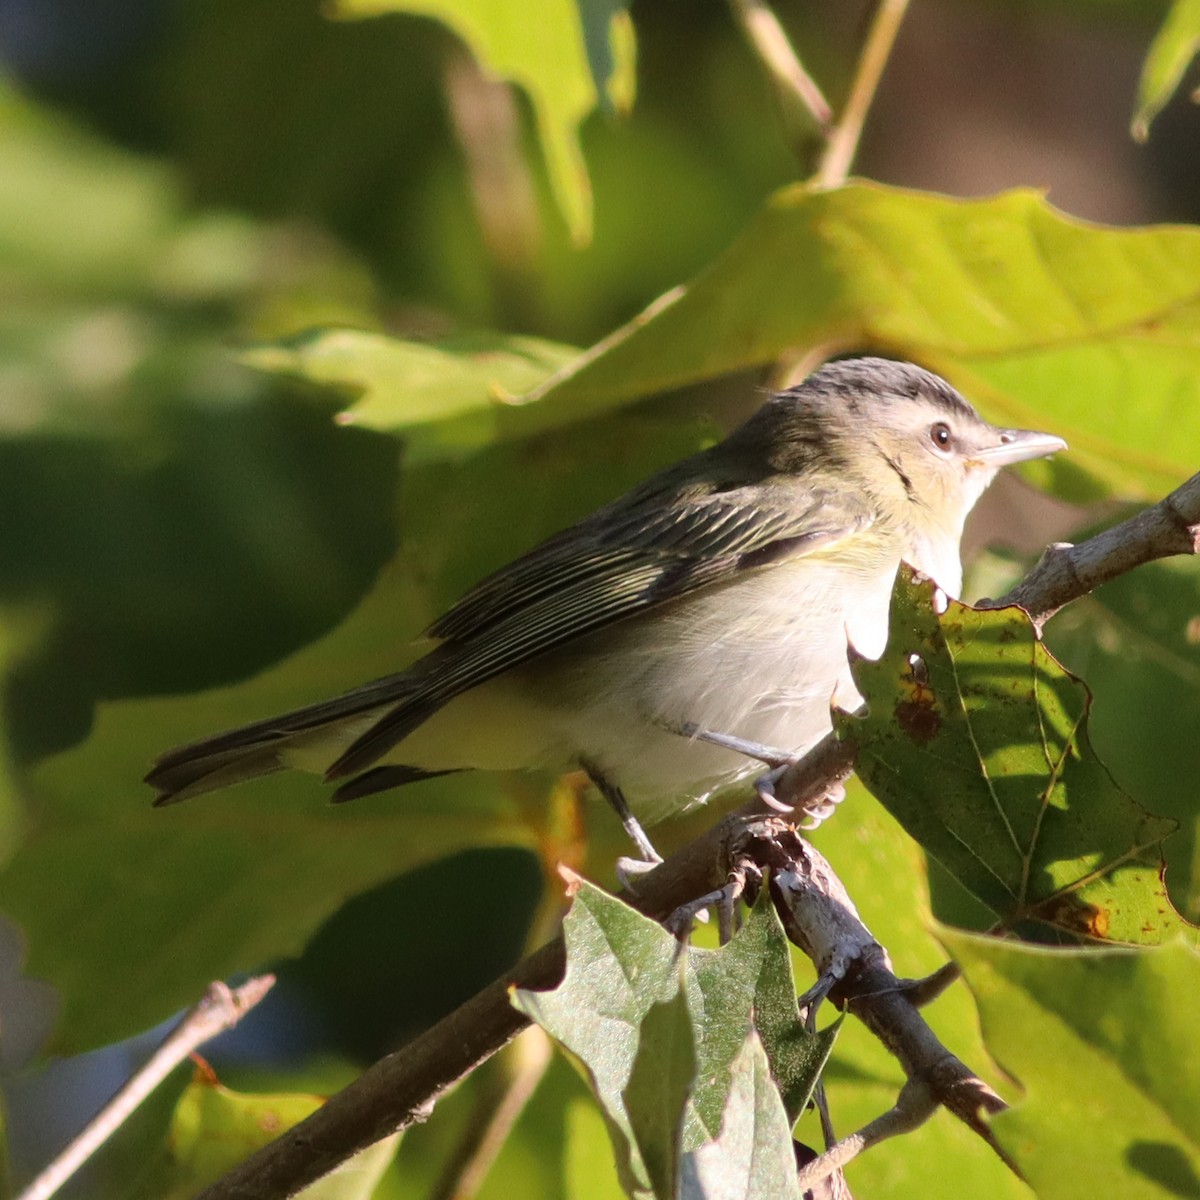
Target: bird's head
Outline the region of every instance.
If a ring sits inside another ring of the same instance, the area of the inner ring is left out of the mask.
[[[938,376],[912,364],[870,357],[831,362],[777,398],[776,437],[781,433],[779,470],[802,473],[816,458],[836,472],[843,472],[848,485],[864,488],[883,509],[907,521],[934,522],[943,529],[960,531],[964,519],[1001,467],[1066,450],[1063,439],[1043,432],[997,427],[984,420],[958,392]],[[786,437],[787,426],[794,426],[795,438]]]
[[[943,568],[934,576],[948,589],[957,591],[958,545],[966,516],[1001,467],[1065,450],[1063,439],[1043,432],[998,427],[986,422],[958,392],[940,377],[912,364],[870,357],[831,361],[798,385],[776,396],[739,432],[750,433],[775,474],[800,479],[805,485],[856,489],[886,523],[907,531],[917,557]]]

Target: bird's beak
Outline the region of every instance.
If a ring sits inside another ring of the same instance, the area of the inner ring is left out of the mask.
[[[999,430],[997,443],[981,448],[971,456],[988,467],[998,469],[1012,464],[1050,455],[1067,449],[1067,443],[1059,437],[1041,432],[1026,430]]]

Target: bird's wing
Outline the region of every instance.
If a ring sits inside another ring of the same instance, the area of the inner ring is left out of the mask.
[[[588,633],[705,588],[734,581],[741,574],[823,550],[871,523],[870,510],[860,496],[838,488],[798,494],[795,485],[740,488],[682,497],[641,490],[548,541],[479,584],[428,630],[443,642],[405,674],[395,705],[331,764],[326,778],[341,778],[367,768],[455,696]]]

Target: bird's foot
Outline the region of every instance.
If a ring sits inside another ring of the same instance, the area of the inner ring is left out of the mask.
[[[833,814],[847,794],[843,783],[831,784],[820,796],[808,802],[800,808],[804,818],[798,827],[809,832],[816,828]],[[772,810],[782,813],[793,813],[796,807],[778,799],[775,793],[775,785],[791,765],[790,760],[755,779],[755,790],[762,803]]]
[[[616,860],[615,869],[617,878],[622,888],[635,895],[638,893],[637,880],[656,868],[662,861],[661,857],[656,854],[651,847],[654,858],[636,858],[629,856],[621,856]]]
[[[720,888],[705,894],[677,908],[664,922],[665,927],[681,940],[686,938],[695,920],[707,921],[707,908],[715,908],[718,920],[719,940],[722,945],[727,944],[733,936],[737,922],[738,906],[749,882],[748,877],[753,874],[755,883],[761,885],[761,873],[750,863],[732,868],[725,884]]]

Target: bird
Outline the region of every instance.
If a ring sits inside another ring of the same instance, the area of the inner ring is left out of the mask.
[[[337,785],[332,798],[340,802],[461,770],[583,770],[616,811],[646,861],[658,858],[642,827],[698,804],[754,772],[774,753],[794,761],[831,729],[831,706],[852,712],[862,702],[848,667],[851,654],[877,659],[886,647],[891,588],[903,560],[955,597],[962,588],[960,542],[965,517],[1002,467],[1067,449],[1052,433],[994,427],[946,380],[912,363],[870,356],[829,361],[796,385],[773,395],[722,441],[666,468],[480,581],[426,630],[433,647],[409,667],[335,697],[189,743],[161,755],[146,776],[162,806],[288,768],[312,772]]]

